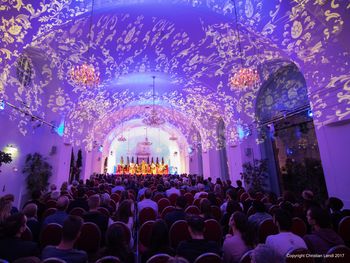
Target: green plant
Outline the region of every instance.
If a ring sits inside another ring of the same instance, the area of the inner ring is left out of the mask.
[[[243,166],[242,181],[243,179],[248,190],[251,190],[255,192],[264,191],[267,186],[266,181],[268,176],[267,171],[267,160],[265,159],[259,160],[255,159],[254,158],[253,163],[249,162],[244,163]]]
[[[0,168],[4,162],[5,164],[10,163],[12,162],[12,159],[11,154],[0,151]]]
[[[36,153],[32,154],[27,154],[24,166],[22,173],[26,175],[27,188],[31,194],[35,191],[42,191],[46,189],[49,183],[48,184],[49,179],[52,175],[52,166],[47,162],[45,158],[43,158],[39,153]]]

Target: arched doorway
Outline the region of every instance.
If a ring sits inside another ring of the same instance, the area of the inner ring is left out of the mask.
[[[301,193],[304,189],[309,189],[313,191],[317,199],[321,200],[327,198],[327,191],[323,171],[313,120],[313,116],[309,104],[305,79],[295,64],[292,63],[282,67],[273,74],[270,77],[263,85],[258,96],[256,106],[256,112],[260,125],[260,135],[264,142],[261,145],[262,157],[268,159],[268,165],[270,184],[272,190],[278,194],[286,190],[292,191],[295,193]]]

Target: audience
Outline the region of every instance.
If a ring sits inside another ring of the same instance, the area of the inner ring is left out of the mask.
[[[327,211],[322,209],[317,206],[307,209],[307,219],[312,228],[312,233],[304,236],[304,240],[311,253],[326,254],[329,249],[337,245],[344,245],[344,241],[342,239],[335,231],[331,229],[330,221],[330,217]]]
[[[83,223],[83,220],[79,217],[69,215],[65,220],[63,224],[62,235],[61,241],[58,246],[48,246],[43,249],[42,254],[42,260],[53,257],[58,258],[70,263],[86,263],[88,259],[87,252],[75,249],[74,250],[74,245],[79,237]]]
[[[229,224],[232,230],[233,235],[227,235],[224,241],[223,248],[223,256],[224,262],[237,263],[239,262],[242,255],[253,247],[253,238],[248,225],[248,220],[245,214],[241,212],[234,212],[231,217]]]
[[[179,196],[176,201],[176,205],[175,210],[168,213],[164,218],[166,223],[169,228],[169,230],[173,223],[179,220],[185,220],[186,218],[185,207],[186,209],[187,202],[186,198],[183,196]]]
[[[266,240],[266,245],[273,249],[282,261],[288,251],[292,249],[301,248],[307,248],[306,244],[302,238],[296,235],[291,232],[292,223],[292,219],[288,211],[281,209],[277,209],[273,217],[274,222],[277,226],[280,234],[272,235],[268,236]]]
[[[213,241],[209,241],[204,238],[204,228],[205,226],[203,218],[198,216],[193,216],[188,219],[188,228],[191,238],[190,240],[180,242],[177,248],[177,255],[181,256],[187,259],[190,263],[195,261],[196,258],[202,254],[208,252],[215,253],[221,256],[221,250],[217,243]]]
[[[202,198],[200,202],[200,216],[205,219],[203,220],[212,219],[213,217],[211,208],[211,204],[210,201],[206,198]]]
[[[268,219],[272,219],[272,216],[266,212],[266,208],[264,204],[260,201],[255,200],[252,202],[252,206],[255,210],[255,213],[249,216],[248,220],[250,224],[257,228],[257,226],[265,220]]]
[[[40,222],[38,221],[37,214],[37,205],[33,203],[29,203],[24,207],[22,212],[26,215],[27,219],[27,223],[26,224],[30,230],[32,234],[33,238],[33,240],[37,242],[39,239],[40,230],[41,226]]]
[[[68,215],[66,212],[66,210],[69,204],[69,200],[67,196],[61,196],[58,198],[57,205],[56,203],[57,210],[54,214],[50,215],[45,218],[43,223],[43,227],[51,223],[56,223],[62,226],[64,221],[67,217]]]
[[[138,202],[137,207],[138,205],[138,210],[140,213],[142,209],[148,207],[152,208],[156,213],[157,215],[158,213],[158,204],[152,200],[151,199],[152,195],[152,191],[150,189],[146,189],[144,193],[144,198],[143,200]]]
[[[16,213],[16,214],[8,216],[3,223],[3,228],[1,229],[3,236],[0,240],[0,258],[7,260],[11,262],[17,259],[17,258],[33,256],[39,256],[39,249],[37,243],[30,241],[25,241],[21,239],[21,234],[25,231],[27,218],[23,213]]]
[[[280,260],[274,250],[267,246],[263,244],[259,244],[253,251],[251,257],[251,263],[279,263],[284,261],[280,261]]]
[[[79,187],[76,193],[77,197],[72,201],[70,203],[67,210],[69,214],[74,208],[78,207],[82,208],[86,211],[90,210],[89,209],[88,203],[86,199],[85,192],[84,188],[83,187]]]

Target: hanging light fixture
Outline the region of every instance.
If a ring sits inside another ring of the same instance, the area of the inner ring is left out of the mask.
[[[148,146],[152,145],[152,142],[149,141],[147,134],[147,127],[145,127],[146,132],[145,141],[142,142],[142,145]]]
[[[236,21],[237,34],[238,38],[238,44],[239,48],[240,56],[241,67],[237,70],[235,67],[232,71],[234,75],[230,77],[229,82],[232,90],[240,89],[243,90],[249,87],[253,86],[260,81],[259,75],[257,69],[254,67],[245,67],[243,61],[243,54],[241,44],[240,33],[238,23],[238,19],[236,7],[236,1],[234,0],[234,9]]]
[[[149,126],[156,127],[161,125],[165,123],[165,120],[161,117],[159,115],[156,111],[155,106],[155,76],[152,76],[153,80],[153,86],[152,84],[153,90],[153,94],[152,96],[153,100],[153,104],[152,108],[150,112],[146,114],[145,118],[143,119],[143,123]]]
[[[175,135],[173,132],[169,138],[170,141],[175,141],[179,139],[175,136]],[[172,117],[174,121],[175,119],[174,108],[172,108]]]
[[[124,142],[127,140],[123,135],[124,130],[123,127],[124,120],[122,123],[122,131],[121,135],[118,139],[119,142]]]
[[[95,70],[94,66],[85,62],[83,64],[72,68],[69,73],[69,74],[71,78],[76,84],[80,86],[93,87],[98,86],[100,82],[100,78],[99,71]],[[90,56],[92,41],[92,32],[93,18],[94,4],[94,0],[92,0],[91,14],[90,17],[89,38],[88,51],[87,50],[88,56],[89,58]]]

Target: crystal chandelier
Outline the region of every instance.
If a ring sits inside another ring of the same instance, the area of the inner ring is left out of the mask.
[[[146,132],[145,141],[144,140],[141,144],[145,146],[149,146],[152,145],[152,142],[149,141],[147,134],[147,127],[145,128]]]
[[[87,63],[83,63],[85,64],[79,65],[71,69],[70,74],[71,79],[78,85],[83,86],[89,86],[87,87],[97,86],[100,82],[100,77],[98,72],[95,72],[95,68],[91,65],[88,65]]]
[[[150,112],[146,114],[144,120],[143,118],[143,123],[149,126],[150,126],[154,127],[159,126],[165,123],[165,120],[156,112],[155,107],[155,76],[152,76],[153,80],[153,96],[152,94],[153,102],[153,106],[151,112]]]
[[[238,25],[238,20],[236,6],[236,1],[234,1],[234,10],[235,14],[237,31],[238,41],[239,50],[240,54],[241,66],[239,70],[235,72],[233,69],[234,74],[230,77],[229,82],[230,85],[232,90],[239,89],[244,89],[248,87],[252,87],[253,86],[260,81],[259,75],[257,70],[256,68],[244,67],[243,62],[243,54],[241,44],[240,33]]]
[[[123,126],[124,124],[124,120],[122,123],[122,131],[121,136],[118,137],[120,138],[116,139],[120,142],[125,142],[127,140],[123,135],[124,130]]]
[[[91,87],[98,86],[100,82],[100,75],[98,71],[94,68],[94,66],[89,64],[85,62],[81,65],[76,66],[71,69],[69,74],[72,81],[76,83],[77,85],[82,86]],[[92,29],[93,20],[94,4],[94,0],[92,0],[92,5],[90,18],[89,37],[89,43],[87,52],[89,57],[90,54],[92,42],[92,34],[93,36]]]

